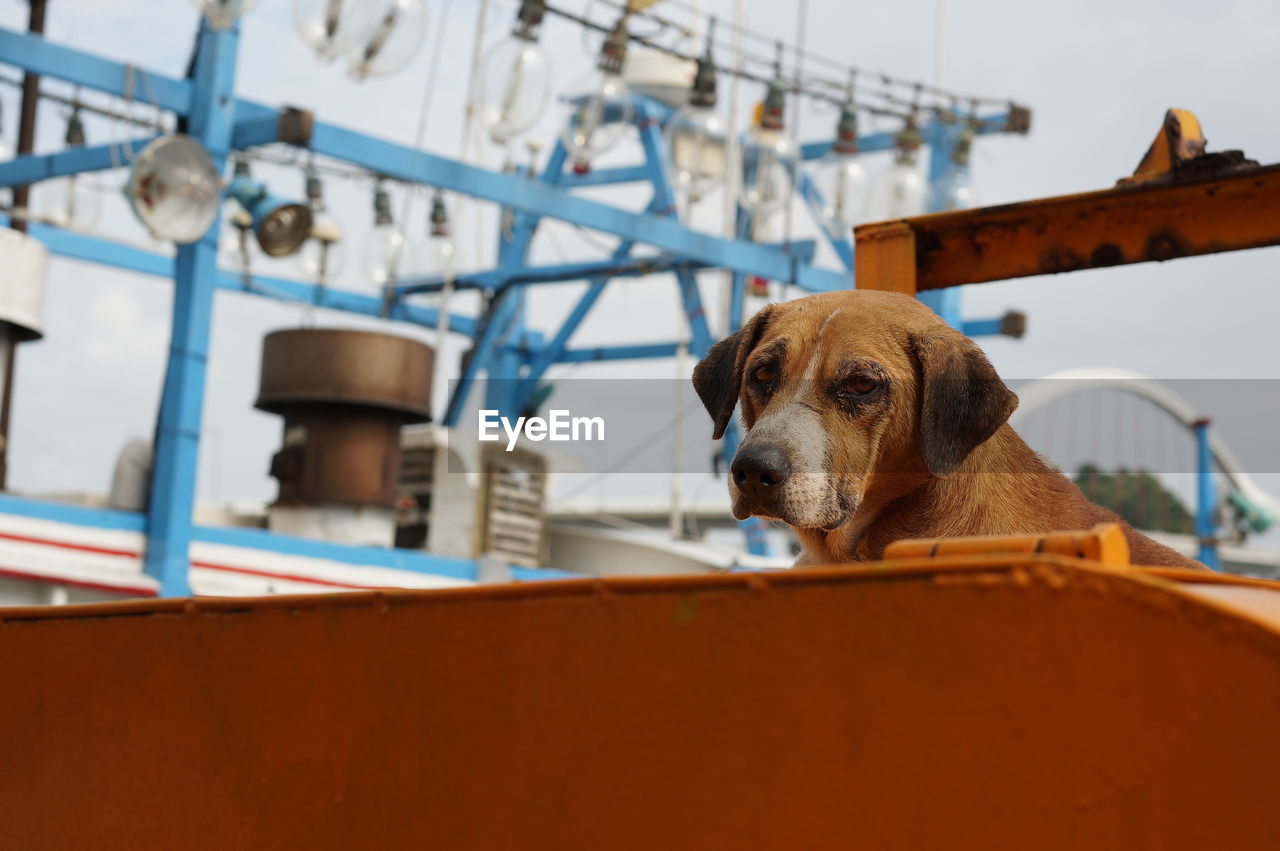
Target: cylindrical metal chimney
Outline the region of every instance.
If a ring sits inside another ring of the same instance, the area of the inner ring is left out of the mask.
[[[426,345],[406,338],[374,332],[337,329],[292,329],[270,333],[264,342],[257,409],[284,416],[282,447],[271,460],[271,475],[279,481],[278,498],[269,511],[269,527],[274,531],[347,543],[389,546],[394,542],[394,508],[400,465],[400,430],[403,425],[429,420],[434,352]]]

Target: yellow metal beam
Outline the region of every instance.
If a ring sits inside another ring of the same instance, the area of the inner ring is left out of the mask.
[[[1208,175],[1188,163],[1168,180],[1152,179],[1102,191],[869,224],[855,229],[857,287],[910,293],[959,285],[1214,253],[1280,244],[1280,166],[1242,166],[1225,155],[1211,154],[1203,158],[1213,169]]]

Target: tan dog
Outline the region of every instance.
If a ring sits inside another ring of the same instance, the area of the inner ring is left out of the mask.
[[[853,290],[816,295],[763,309],[739,332],[716,344],[694,370],[694,386],[715,422],[714,436],[722,436],[739,401],[747,431],[731,466],[730,489],[735,519],[756,515],[791,525],[803,547],[799,564],[876,560],[888,544],[899,539],[1082,530],[1119,517],[1087,501],[1074,484],[1030,449],[1006,422],[1018,403],[978,347],[914,298],[892,293]],[[1202,567],[1125,525],[1133,564]]]

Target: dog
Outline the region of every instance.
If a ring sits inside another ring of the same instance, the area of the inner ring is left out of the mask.
[[[1101,522],[1122,522],[1134,564],[1202,569],[1201,565],[1135,531],[1112,512],[1088,501],[1074,484],[1030,449],[1007,423],[1018,402],[979,348],[915,298],[890,292],[849,290],[815,295],[764,308],[738,332],[714,345],[692,373],[695,390],[714,421],[714,438],[722,438],[739,403],[746,432],[730,467],[729,488],[735,520],[756,516],[789,524],[802,547],[797,565],[879,560],[888,544],[900,539],[1040,533],[1087,529]]]

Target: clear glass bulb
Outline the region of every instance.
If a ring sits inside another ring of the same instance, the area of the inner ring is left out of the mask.
[[[546,51],[536,42],[513,36],[491,49],[480,67],[475,86],[474,104],[478,120],[495,144],[503,145],[535,124],[544,112],[551,93],[551,75],[550,62]]]
[[[357,81],[373,76],[385,76],[396,73],[408,66],[424,40],[428,21],[428,12],[423,0],[362,0],[376,10],[371,16],[374,22],[367,35],[356,44],[351,53],[350,73]]]
[[[863,219],[867,201],[866,192],[866,173],[856,155],[830,153],[819,160],[814,169],[812,177],[823,197],[822,216],[830,228],[848,236],[845,232]]]
[[[68,176],[39,183],[39,200],[35,208],[39,216],[62,228],[75,231],[86,232],[93,230],[99,220],[101,209],[101,195],[91,178],[83,175]]]
[[[413,264],[408,259],[409,248],[403,231],[393,224],[381,224],[373,227],[365,239],[363,250],[364,269],[367,280],[380,290],[390,282],[402,278]]]
[[[633,108],[628,86],[617,74],[601,73],[593,90],[572,100],[562,139],[575,170],[581,172],[587,171],[594,159],[616,145],[626,132],[632,121]]]
[[[221,30],[228,29],[257,4],[258,0],[193,0],[194,4],[205,16],[213,28]]]
[[[252,230],[252,217],[237,205],[232,205],[225,216],[219,243],[219,252],[220,264],[238,271],[243,270],[259,258],[260,254],[256,238]]]
[[[311,236],[303,245],[297,255],[297,263],[299,271],[309,281],[320,284],[332,284],[344,266],[346,255],[345,243],[342,238],[342,229],[334,218],[323,213],[318,213],[313,223]]]
[[[689,204],[697,203],[716,185],[723,180],[726,166],[726,128],[724,122],[711,108],[687,105],[673,115],[665,128],[666,146],[670,156],[671,174],[677,190]]]
[[[353,51],[357,45],[367,40],[378,22],[377,11],[367,0],[293,0],[293,19],[295,27],[303,40],[317,55],[321,60],[328,62]]]
[[[880,176],[873,184],[867,212],[874,218],[882,220],[911,217],[924,214],[926,204],[926,185],[914,158],[905,159],[900,157],[889,170]]]
[[[791,170],[794,153],[789,140],[781,131],[756,128],[751,134],[743,149],[744,182],[740,202],[752,217],[758,219],[768,216],[784,207],[790,196]]]
[[[936,212],[965,209],[977,206],[969,169],[957,167],[951,170],[944,178],[933,186],[930,195],[930,210]]]

